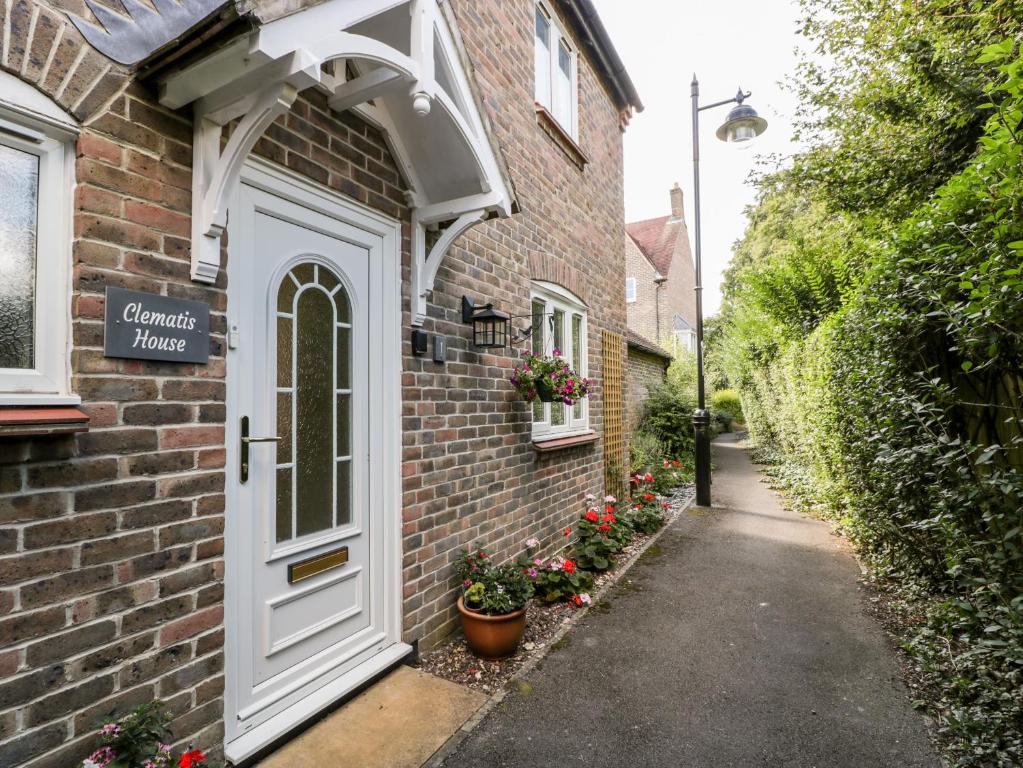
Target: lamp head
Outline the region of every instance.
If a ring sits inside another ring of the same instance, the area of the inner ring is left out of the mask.
[[[767,128],[767,120],[759,116],[753,107],[744,103],[744,99],[750,94],[744,94],[741,89],[736,97],[737,105],[731,109],[722,125],[717,129],[716,134],[718,139],[727,143],[735,143],[740,144],[748,142],[762,134]]]

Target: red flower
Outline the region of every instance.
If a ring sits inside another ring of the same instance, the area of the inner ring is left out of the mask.
[[[663,508],[666,509],[670,508],[670,504],[667,502],[663,502],[662,505]]]
[[[578,606],[582,606],[583,602],[580,596],[578,594],[573,596],[573,602]]]
[[[607,504],[605,507],[605,512],[609,514],[613,513],[615,510],[615,506],[611,504]]]
[[[645,502],[650,502],[654,501],[655,497],[653,494],[645,494],[643,498]]]
[[[654,477],[651,473],[647,473],[644,477],[643,479],[647,482],[653,482],[654,478]]]
[[[601,522],[613,524],[617,522],[615,516],[611,514],[607,514],[601,518]]]
[[[205,756],[201,750],[191,750],[182,754],[179,761],[179,768],[193,768],[196,766],[202,766],[205,762]]]
[[[597,522],[599,518],[597,512],[593,510],[588,510],[584,516],[587,521],[593,522]]]
[[[569,527],[565,527],[563,533],[563,535],[567,537],[571,535],[571,528]]]
[[[611,530],[611,526],[605,523],[605,524],[600,525],[597,530],[602,533],[606,533],[610,531]]]
[[[484,551],[480,551],[478,554],[479,559],[484,559],[488,557],[488,556]]]
[[[565,560],[562,567],[565,573],[572,574],[576,571],[576,563],[571,560]]]

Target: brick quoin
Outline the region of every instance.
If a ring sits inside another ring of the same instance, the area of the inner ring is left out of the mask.
[[[192,155],[190,109],[174,113],[159,106],[154,86],[90,49],[62,12],[88,13],[80,0],[0,0],[11,46],[0,53],[0,66],[47,94],[83,125],[77,144],[72,286],[72,387],[90,418],[88,433],[0,442],[0,765],[59,768],[75,765],[93,749],[95,723],[158,696],[167,701],[178,746],[191,742],[218,755],[223,741],[225,432],[227,271],[211,286],[189,280]],[[527,0],[453,0],[452,10],[521,210],[511,218],[479,224],[455,242],[439,271],[424,330],[448,337],[449,359],[443,366],[411,353],[410,220],[405,183],[382,134],[352,113],[332,113],[323,94],[309,90],[263,134],[253,152],[400,221],[402,236],[402,637],[428,651],[457,628],[452,565],[460,549],[478,544],[501,560],[518,556],[527,538],[538,537],[547,553],[565,545],[561,530],[582,512],[585,492],[603,492],[602,443],[537,456],[532,446],[529,410],[506,382],[518,351],[475,350],[459,314],[462,295],[478,297],[517,317],[528,316],[531,279],[560,283],[589,306],[590,427],[603,433],[601,330],[625,333],[622,144],[619,110],[586,54],[579,56],[579,144],[589,161],[583,165],[538,122],[533,103],[533,4]],[[211,306],[210,362],[207,366],[104,358],[102,320],[107,285],[203,301]],[[259,7],[263,19],[292,11],[304,3],[282,0]]]

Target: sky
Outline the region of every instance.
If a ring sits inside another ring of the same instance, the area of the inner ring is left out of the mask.
[[[678,181],[685,193],[686,221],[693,236],[693,175],[690,83],[695,72],[699,80],[701,105],[732,98],[740,86],[753,95],[747,100],[770,125],[749,150],[718,142],[714,133],[727,114],[728,106],[700,113],[702,240],[705,314],[716,314],[721,300],[720,283],[734,244],[745,229],[744,207],[754,200],[754,188],[747,182],[761,155],[791,155],[796,148],[792,141],[792,119],[797,101],[779,85],[795,70],[797,6],[789,0],[593,0],[646,108],[634,117],[625,135],[625,171],[626,221],[634,221],[670,214],[669,189]]]

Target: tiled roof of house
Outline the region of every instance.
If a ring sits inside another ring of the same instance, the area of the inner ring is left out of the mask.
[[[663,216],[652,219],[626,224],[627,231],[641,251],[663,277],[668,275],[680,236],[684,241],[684,249],[688,250],[688,234],[684,219]]]
[[[626,338],[628,346],[656,355],[670,362],[672,358],[671,354],[655,343],[640,335],[630,328],[626,332]]]

